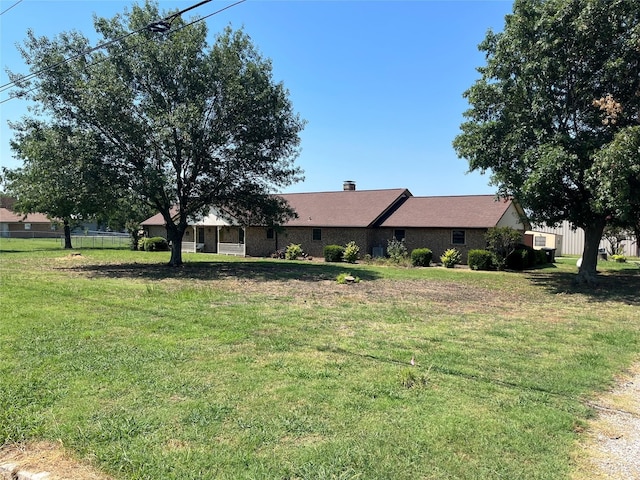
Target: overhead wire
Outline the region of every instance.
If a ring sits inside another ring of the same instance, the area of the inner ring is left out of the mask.
[[[182,29],[220,13],[237,5],[245,2],[247,0],[239,0],[205,16],[172,30],[152,30],[153,25],[162,25],[164,22],[170,26],[173,21],[181,15],[186,12],[211,1],[212,0],[204,0],[199,3],[168,16],[160,20],[150,23],[139,29],[86,50],[40,70],[27,75],[23,76],[16,80],[0,86],[0,93],[15,86],[20,82],[31,80],[35,77],[52,69],[95,51],[106,47],[114,43],[119,42],[131,36],[146,30],[159,33],[165,33],[169,35]],[[2,104],[18,97],[10,97],[0,101],[0,104]],[[108,57],[104,59],[87,65],[88,68],[95,64],[105,61]],[[38,88],[36,87],[25,91],[24,93],[28,93]],[[126,48],[124,51],[130,50]]]
[[[0,16],[4,14],[23,1],[24,0],[19,0],[12,5],[1,12],[0,11]]]

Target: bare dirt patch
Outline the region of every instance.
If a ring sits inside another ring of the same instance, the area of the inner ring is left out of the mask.
[[[17,478],[9,475],[16,474],[21,471],[35,475],[45,472],[50,473],[43,480],[113,480],[113,478],[103,473],[86,463],[79,461],[70,455],[60,443],[46,442],[29,442],[31,443],[6,445],[0,449],[0,465],[15,464],[14,472],[4,473],[7,479]],[[3,478],[1,473],[0,478]]]
[[[598,413],[590,423],[584,440],[580,444],[576,458],[577,468],[572,478],[583,480],[616,479],[623,480],[640,478],[640,363],[636,365],[618,379],[614,388],[596,401],[590,404]]]

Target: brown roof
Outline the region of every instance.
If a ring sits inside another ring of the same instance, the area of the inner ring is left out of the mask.
[[[28,214],[25,216],[24,214],[16,213],[6,208],[0,208],[0,223],[46,223],[50,225],[51,221],[46,215],[38,213]]]
[[[159,213],[141,222],[142,227],[143,226],[164,226],[166,223],[162,214]]]
[[[364,190],[285,194],[281,195],[298,214],[298,218],[288,221],[285,226],[290,227],[308,226],[321,227],[367,227],[371,226],[386,213],[400,200],[412,196],[408,189],[385,189],[383,190]]]
[[[481,228],[495,227],[512,204],[511,200],[496,199],[495,195],[473,195],[468,196],[416,197],[411,197],[405,202],[380,225],[384,227],[400,227]]]

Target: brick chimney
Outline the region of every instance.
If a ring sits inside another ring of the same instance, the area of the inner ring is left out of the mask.
[[[343,190],[346,191],[355,191],[356,189],[356,184],[355,182],[350,180],[347,180],[343,182]]]

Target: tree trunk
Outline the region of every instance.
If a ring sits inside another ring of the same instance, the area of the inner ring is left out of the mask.
[[[186,226],[177,225],[173,224],[173,226],[167,225],[167,232],[168,240],[171,246],[171,257],[169,263],[170,266],[180,266],[183,264],[182,257],[182,240],[183,236]]]
[[[582,258],[582,263],[575,281],[578,284],[582,284],[590,286],[594,286],[598,283],[596,267],[597,267],[598,251],[599,245],[604,231],[605,219],[595,221],[588,227],[584,229],[585,235],[585,241]]]
[[[64,237],[65,241],[64,248],[67,249],[72,249],[71,235],[71,231],[68,219],[64,218]]]

